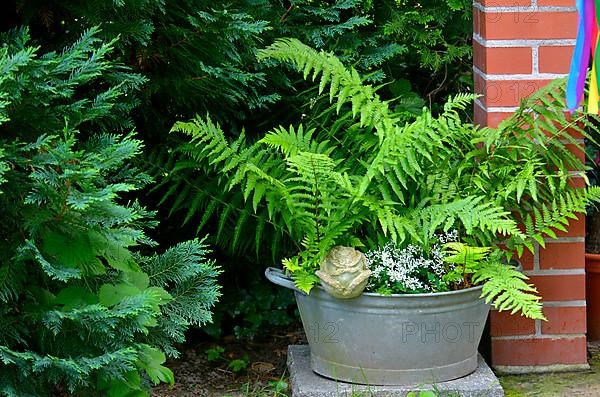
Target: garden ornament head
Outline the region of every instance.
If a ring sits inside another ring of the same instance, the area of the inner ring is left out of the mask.
[[[336,246],[330,250],[321,264],[320,270],[315,273],[320,278],[321,284],[326,291],[333,296],[338,298],[345,299],[353,298],[359,296],[366,287],[371,272],[368,267],[365,255],[351,247]]]

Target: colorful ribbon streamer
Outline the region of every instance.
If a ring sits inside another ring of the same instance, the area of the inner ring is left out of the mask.
[[[566,97],[568,109],[573,113],[583,100],[586,78],[591,55],[592,61],[591,76],[589,90],[587,110],[589,113],[598,114],[600,97],[598,76],[600,76],[600,63],[595,56],[600,45],[600,36],[598,24],[600,20],[600,0],[577,0],[576,4],[579,15],[578,26],[578,32],[568,79]]]

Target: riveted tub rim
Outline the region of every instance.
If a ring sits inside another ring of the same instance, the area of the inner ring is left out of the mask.
[[[353,301],[365,297],[379,299],[399,298],[406,299],[429,298],[453,296],[468,294],[483,290],[483,285],[476,286],[453,291],[435,292],[408,294],[393,294],[387,295],[371,292],[364,292],[356,298],[346,299],[335,298],[329,294],[319,285],[313,287],[313,290],[308,296],[316,290],[337,301]]]

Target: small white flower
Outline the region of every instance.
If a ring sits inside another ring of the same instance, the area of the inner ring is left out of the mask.
[[[441,246],[446,243],[458,241],[458,234],[456,229],[436,236],[436,241],[426,256],[421,247],[411,244],[403,249],[399,249],[392,243],[388,243],[383,247],[366,253],[367,263],[372,272],[371,281],[371,286],[386,284],[388,288],[397,283],[401,284],[405,290],[419,290],[432,291],[432,286],[421,279],[423,273],[432,273],[441,278],[448,270],[448,266],[444,261],[444,253]]]

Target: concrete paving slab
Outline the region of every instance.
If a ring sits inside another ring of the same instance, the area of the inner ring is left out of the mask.
[[[379,386],[355,385],[329,379],[316,374],[310,369],[310,350],[308,345],[290,345],[288,349],[288,366],[292,391],[292,397],[405,397],[411,392],[433,390],[437,391],[436,397],[504,397],[504,392],[497,378],[480,355],[479,359],[479,365],[476,371],[472,374],[462,378],[432,385],[392,386]],[[415,393],[415,397],[419,397],[419,393]]]

